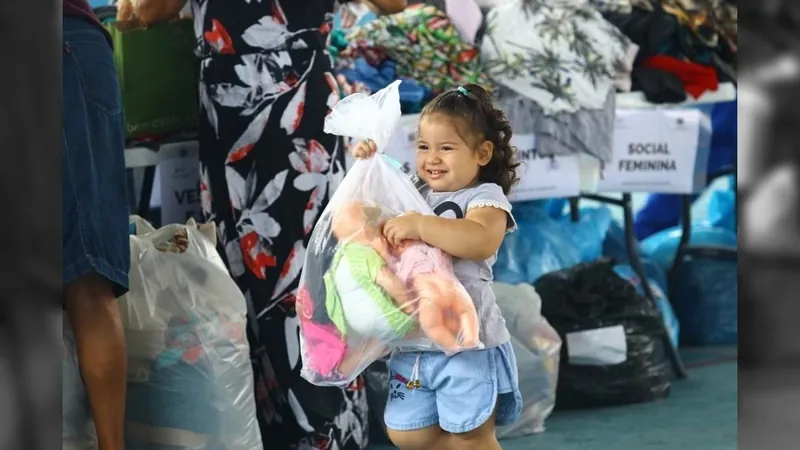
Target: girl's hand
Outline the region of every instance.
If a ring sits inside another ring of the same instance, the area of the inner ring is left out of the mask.
[[[375,142],[371,140],[365,140],[360,142],[355,146],[353,147],[352,154],[355,159],[367,159],[371,157],[376,153],[377,149]]]
[[[411,212],[386,221],[383,227],[383,233],[388,242],[394,246],[400,245],[403,241],[410,240],[420,240],[420,227],[423,217],[420,213],[415,212]]]

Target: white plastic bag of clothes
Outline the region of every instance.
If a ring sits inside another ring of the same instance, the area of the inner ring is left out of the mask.
[[[522,413],[519,420],[511,425],[498,428],[497,432],[498,438],[509,438],[532,434],[544,431],[544,420],[549,417],[555,406],[560,356],[562,341],[558,334],[541,314],[541,299],[532,286],[527,284],[512,285],[494,282],[493,287],[497,301],[512,337],[512,345],[516,354],[519,376],[519,383],[524,401]]]
[[[62,428],[62,450],[97,450],[97,439],[93,421],[78,363],[75,339],[69,321],[65,315],[63,321],[62,387],[62,407],[63,411]]]
[[[119,302],[128,351],[128,377],[126,415],[126,449],[164,450],[181,449],[206,450],[253,450],[263,448],[256,418],[252,370],[246,332],[246,299],[228,273],[216,249],[216,232],[214,224],[196,225],[192,219],[185,225],[170,225],[156,230],[139,218],[133,218],[137,234],[130,237],[131,255],[130,290]]]
[[[467,292],[454,276],[451,258],[439,250],[422,243],[407,243],[394,247],[382,236],[381,227],[388,219],[407,213],[433,214],[432,210],[407,176],[382,153],[367,160],[356,162],[334,194],[313,230],[306,256],[297,299],[303,366],[302,376],[312,384],[343,386],[355,379],[369,364],[396,348],[411,350],[441,350],[450,354],[467,349],[480,348],[477,312]],[[353,138],[374,140],[379,150],[385,148],[400,119],[399,85],[398,81],[373,95],[353,94],[337,103],[325,122],[325,132]]]

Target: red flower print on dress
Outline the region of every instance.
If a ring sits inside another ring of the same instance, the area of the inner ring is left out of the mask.
[[[258,182],[256,172],[251,170],[246,179],[240,175],[238,171],[230,166],[226,166],[226,175],[234,216],[238,215],[237,228],[244,264],[257,279],[266,279],[267,270],[277,266],[277,262],[271,250],[274,239],[280,234],[281,228],[279,223],[266,211],[281,196],[289,170],[281,171],[259,191],[255,190]],[[234,273],[234,276],[242,275]]]
[[[282,268],[280,275],[273,292],[272,300],[278,299],[285,294],[287,289],[292,286],[293,282],[298,278],[301,273],[306,253],[306,248],[302,240],[298,240],[294,244],[293,248],[287,257]],[[290,293],[281,300],[286,301],[290,296],[293,303],[295,295]]]
[[[269,253],[268,250],[261,245],[260,237],[257,232],[253,231],[243,236],[240,236],[240,242],[243,252],[244,261],[250,272],[254,274],[260,279],[266,279],[266,269],[276,267],[277,263],[276,257]]]
[[[256,23],[245,30],[242,38],[245,43],[252,47],[267,50],[272,50],[284,46],[291,33],[286,27],[285,21],[282,17],[274,16],[264,16]]]
[[[233,145],[226,159],[226,164],[230,164],[241,160],[247,157],[257,143],[261,138],[272,109],[270,105],[263,110],[253,118],[246,129]]]
[[[298,128],[303,117],[304,110],[307,84],[304,81],[294,92],[291,100],[287,106],[281,118],[281,126],[290,136],[294,134]]]
[[[278,0],[274,0],[272,3],[272,16],[276,22],[283,25],[287,25],[287,20],[284,12]]]
[[[235,54],[232,39],[223,25],[216,19],[212,19],[212,29],[204,33],[204,37],[207,43],[221,55],[231,55]]]
[[[289,160],[293,168],[300,173],[294,180],[294,187],[300,191],[311,192],[304,216],[304,233],[309,235],[320,212],[320,206],[325,199],[328,192],[330,178],[328,172],[330,168],[331,156],[320,142],[316,140],[294,139],[295,151],[289,154]]]
[[[201,165],[200,176],[200,192],[201,208],[203,213],[206,217],[210,217],[212,214],[212,195],[210,189],[210,183],[208,175],[208,170],[206,166]]]
[[[339,84],[334,76],[331,72],[325,72],[324,76],[327,83],[331,91],[328,98],[326,105],[329,108],[328,113],[330,110],[341,98]]]

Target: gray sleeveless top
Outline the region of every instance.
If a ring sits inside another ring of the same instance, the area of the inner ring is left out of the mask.
[[[487,348],[497,347],[509,341],[510,335],[500,311],[492,288],[493,276],[492,267],[496,260],[496,255],[489,259],[481,261],[473,261],[454,258],[454,271],[456,276],[464,286],[474,302],[480,319],[480,339]],[[506,212],[508,216],[507,233],[516,230],[516,223],[511,212],[512,206],[498,184],[486,183],[453,192],[433,192],[415,177],[413,178],[420,192],[438,216],[449,218],[464,218],[468,211],[474,208],[491,207],[500,209]]]

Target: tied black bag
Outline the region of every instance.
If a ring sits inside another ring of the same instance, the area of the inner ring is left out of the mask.
[[[561,336],[563,342],[556,399],[556,409],[574,409],[655,401],[668,396],[674,372],[664,347],[662,318],[660,312],[645,298],[639,295],[631,284],[613,272],[613,261],[605,259],[543,275],[534,285],[542,300],[542,313]],[[570,337],[582,332],[616,326],[624,328],[625,354],[622,362],[611,364],[589,364],[574,357],[570,360]]]

